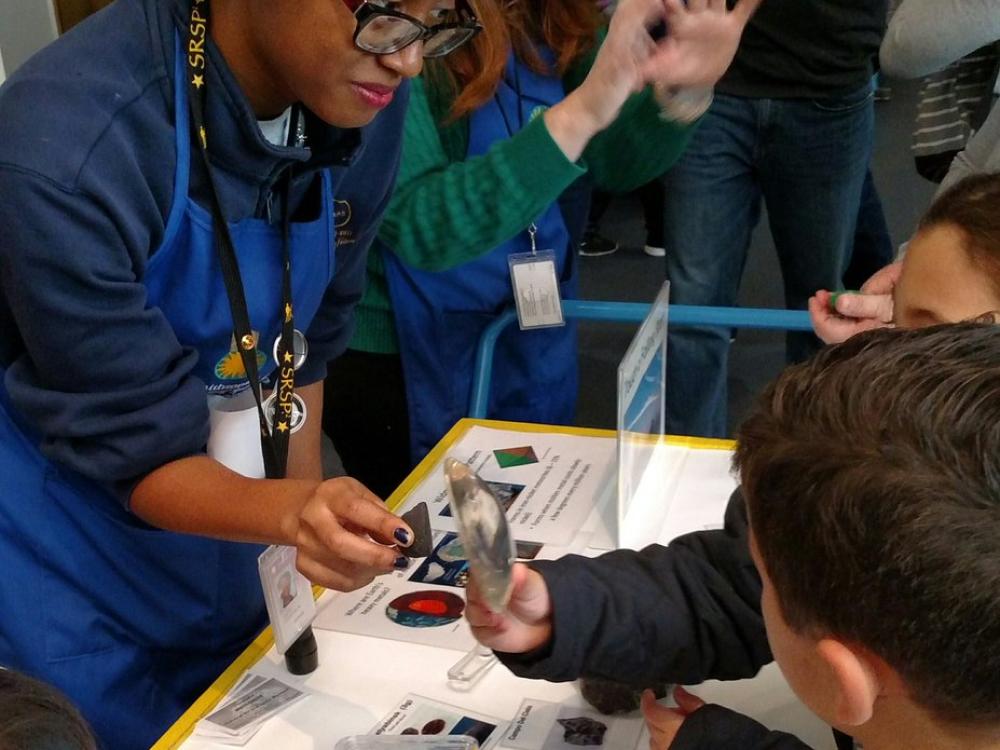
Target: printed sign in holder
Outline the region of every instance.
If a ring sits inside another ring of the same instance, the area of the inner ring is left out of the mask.
[[[665,282],[627,350],[618,369],[617,420],[617,490],[615,500],[605,509],[605,522],[610,532],[605,540],[608,547],[638,549],[655,541],[669,509],[667,490],[680,465],[681,453],[669,450],[665,434],[665,412],[668,322],[669,318],[669,282]]]

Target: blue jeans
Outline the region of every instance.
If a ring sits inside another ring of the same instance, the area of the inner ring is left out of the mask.
[[[872,149],[874,118],[871,87],[867,84],[849,95],[823,100],[749,99],[718,94],[680,161],[665,176],[665,227],[667,274],[672,286],[671,301],[680,304],[735,306],[752,232],[759,219],[763,197],[782,272],[785,302],[790,309],[805,309],[809,297],[819,288],[838,289],[852,247],[862,190]],[[667,375],[667,428],[673,433],[718,437],[726,435],[727,365],[730,334],[729,329],[700,328],[670,331]],[[814,336],[800,333],[788,336],[787,353],[790,362],[805,359],[819,346]]]

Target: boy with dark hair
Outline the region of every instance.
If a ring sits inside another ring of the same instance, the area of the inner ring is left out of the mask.
[[[567,678],[572,671],[618,678],[748,676],[772,654],[800,698],[823,719],[860,740],[867,750],[1000,748],[1000,446],[1000,326],[963,324],[908,331],[884,330],[861,334],[782,374],[741,430],[736,458],[746,500],[730,506],[727,531],[685,536],[671,545],[589,561],[590,604],[599,619],[614,609],[619,617],[592,625],[566,595],[573,587],[554,585],[548,604],[537,587],[520,584],[512,608],[518,620],[473,608],[469,616],[480,636],[502,651],[530,652],[503,658],[519,673]],[[679,692],[679,709],[666,709],[644,700],[654,750],[801,748],[799,741]],[[723,540],[745,524],[748,511],[752,556],[762,587],[759,608],[753,600],[752,574]],[[768,640],[762,644],[753,611],[762,613]],[[567,571],[546,569],[546,580],[554,581]],[[694,579],[700,579],[696,601],[689,601]],[[519,581],[530,573],[519,567]]]
[[[97,750],[97,744],[90,729],[78,710],[63,694],[47,684],[17,672],[0,668],[0,750]]]

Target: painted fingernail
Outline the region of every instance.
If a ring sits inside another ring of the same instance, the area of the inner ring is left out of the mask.
[[[394,537],[397,542],[405,546],[409,546],[411,539],[410,532],[401,527],[394,530]]]
[[[401,570],[406,569],[409,565],[409,559],[404,556],[400,556],[395,559],[394,564],[394,568]]]

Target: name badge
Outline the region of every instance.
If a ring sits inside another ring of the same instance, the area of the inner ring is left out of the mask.
[[[272,545],[258,557],[258,567],[267,610],[272,625],[277,652],[283,654],[312,622],[317,614],[310,581],[295,568],[296,551],[293,547]]]
[[[552,249],[524,254],[516,254],[509,256],[509,267],[520,328],[524,330],[561,326],[565,325],[561,302],[556,264],[555,253]]]

